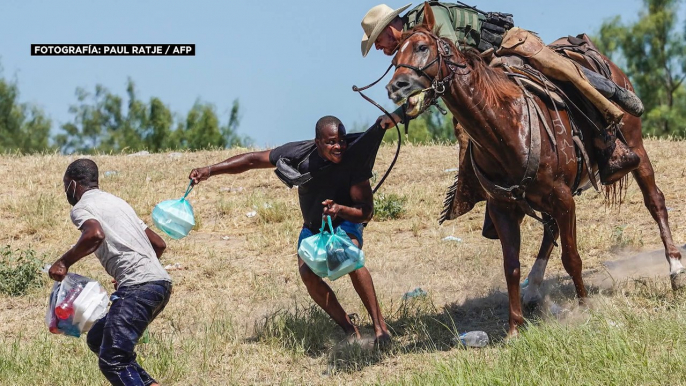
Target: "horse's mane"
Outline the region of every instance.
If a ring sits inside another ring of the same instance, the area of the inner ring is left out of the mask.
[[[509,109],[512,108],[511,102],[520,97],[522,93],[520,89],[511,81],[507,77],[502,71],[496,70],[487,65],[477,50],[465,45],[460,51],[450,39],[442,39],[451,49],[457,55],[458,59],[463,59],[472,70],[471,74],[476,88],[483,93],[485,105],[499,108],[504,107]],[[412,30],[406,31],[402,35],[401,40],[401,44],[415,32],[424,32],[436,36],[434,33],[421,24]]]
[[[461,52],[458,51],[458,56],[461,55],[472,69],[472,76],[475,88],[483,92],[485,104],[489,106],[512,108],[512,101],[513,101],[521,96],[522,92],[503,72],[492,68],[486,64],[478,51],[472,48],[468,48]]]

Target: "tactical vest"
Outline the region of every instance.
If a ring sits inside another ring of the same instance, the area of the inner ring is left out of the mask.
[[[458,38],[458,42],[453,42],[458,46],[466,44],[483,52],[491,48],[497,49],[502,42],[502,37],[506,31],[514,26],[513,18],[511,14],[492,12],[487,13],[479,10],[475,7],[471,7],[463,4],[449,3],[434,1],[429,1],[429,5],[433,7],[441,7],[447,10],[454,30]],[[406,12],[404,18],[406,31],[413,28],[422,22],[423,16],[424,5],[422,4]]]

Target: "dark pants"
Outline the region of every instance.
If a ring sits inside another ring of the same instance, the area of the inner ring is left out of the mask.
[[[135,346],[148,326],[165,307],[170,297],[172,284],[165,281],[156,281],[119,288],[111,297],[112,303],[108,314],[93,325],[87,336],[87,343],[91,351],[97,354],[99,358],[99,368],[106,378],[114,385],[128,386],[133,385],[149,385],[156,382],[136,361]]]

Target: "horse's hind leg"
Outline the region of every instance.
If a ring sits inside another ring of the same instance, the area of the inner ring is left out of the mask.
[[[494,224],[500,239],[503,252],[505,274],[508,292],[509,304],[509,323],[508,338],[514,337],[518,335],[517,327],[524,323],[520,297],[520,262],[519,258],[521,241],[520,224],[525,214],[514,204],[501,203],[489,200],[488,203],[489,209],[489,213]]]
[[[633,175],[643,194],[645,205],[659,226],[660,234],[665,250],[666,257],[669,263],[670,269],[672,287],[675,290],[686,286],[686,273],[681,261],[681,254],[679,250],[675,245],[673,241],[668,221],[668,213],[666,208],[664,195],[656,185],[653,169],[646,151],[641,143],[633,149],[641,158],[641,162],[638,168],[633,171]]]
[[[559,186],[556,190],[556,201],[554,206],[552,215],[555,219],[559,227],[560,235],[560,243],[562,251],[561,256],[563,265],[568,274],[572,277],[578,297],[582,303],[586,295],[586,290],[583,283],[582,274],[582,262],[577,249],[576,222],[575,203],[570,190],[567,186]]]
[[[528,283],[523,290],[523,299],[524,307],[528,308],[532,308],[540,303],[544,299],[540,290],[543,282],[544,276],[548,261],[553,249],[554,241],[559,237],[559,228],[556,222],[550,215],[543,213],[543,219],[546,223],[544,230],[543,240],[537,257],[527,279]]]

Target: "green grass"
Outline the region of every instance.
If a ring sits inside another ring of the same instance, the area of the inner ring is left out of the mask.
[[[202,375],[217,371],[221,371],[229,381],[233,376],[222,357],[223,350],[228,346],[235,346],[237,342],[233,321],[220,314],[198,320],[190,320],[184,315],[173,316],[171,322],[176,327],[171,331],[159,331],[160,325],[156,320],[151,326],[149,343],[137,345],[138,363],[163,384],[213,384],[201,379]],[[29,336],[21,333],[13,338],[0,337],[0,385],[103,385],[108,384],[98,368],[97,356],[88,349],[85,336],[78,338],[53,335],[44,330]]]
[[[437,224],[446,189],[451,185],[458,156],[454,146],[406,146],[395,168],[377,196],[376,215],[365,231],[366,264],[372,275],[383,314],[394,338],[394,347],[382,352],[338,345],[344,334],[310,299],[298,273],[295,243],[302,224],[296,191],[287,189],[268,169],[217,177],[198,185],[189,196],[195,212],[197,226],[186,239],[172,240],[164,235],[168,248],[161,260],[163,265],[179,263],[184,269],[170,271],[175,286],[168,306],[150,326],[150,343],[138,346],[139,362],[164,385],[287,384],[301,385],[420,384],[685,385],[683,333],[686,295],[675,296],[668,287],[667,262],[663,260],[664,277],[621,284],[613,291],[600,293],[588,283],[592,307],[559,321],[527,314],[531,321],[518,340],[504,343],[508,307],[500,242],[481,238],[484,204],[454,221]],[[40,286],[16,297],[0,293],[0,385],[106,385],[94,354],[87,349],[84,338],[50,335],[43,323],[51,284],[41,273]],[[35,255],[50,264],[76,242],[80,234],[71,223],[61,179],[71,158],[57,155],[4,157],[0,173],[8,183],[0,197],[5,222],[0,223],[1,246],[10,245],[12,251],[35,250]],[[660,232],[646,209],[637,183],[631,183],[621,211],[607,209],[601,195],[588,192],[577,198],[578,243],[586,274],[602,271],[604,262],[622,258],[612,251],[633,255],[636,248],[661,249]],[[194,167],[211,164],[245,150],[187,153],[171,164],[167,154],[133,157],[113,155],[94,157],[101,170],[118,170],[122,174],[100,180],[102,189],[126,199],[149,226],[151,209],[162,200],[178,199],[186,188],[188,172]],[[681,246],[686,238],[686,209],[681,188],[686,182],[682,163],[684,142],[650,141],[646,142],[659,185],[666,197],[673,237]],[[347,313],[355,313],[365,339],[373,336],[370,319],[348,277],[329,283]],[[555,247],[546,274],[550,297],[564,306],[573,302],[574,290]],[[528,273],[540,246],[542,230],[538,222],[528,219],[522,223],[522,277]],[[110,279],[95,256],[88,256],[70,270],[99,281],[112,293]],[[472,330],[485,330],[493,342],[485,349],[467,349],[455,343],[455,334]],[[393,158],[395,147],[382,145],[375,166],[381,174]],[[402,302],[403,294],[420,286],[429,296]],[[442,241],[449,234],[463,239],[462,243]],[[26,178],[13,178],[19,169]]]
[[[21,250],[12,250],[10,245],[0,249],[0,293],[12,296],[20,296],[25,294],[32,289],[41,288],[44,278],[39,270],[42,268],[42,261],[35,256],[35,251],[31,249]]]
[[[485,349],[458,353],[445,360],[437,361],[431,371],[409,374],[386,384],[395,385],[443,385],[448,384],[465,385],[686,385],[686,374],[683,370],[686,363],[686,339],[682,333],[686,328],[684,297],[679,297],[665,301],[664,296],[660,301],[650,300],[654,293],[645,293],[638,297],[610,300],[605,298],[600,311],[582,311],[576,323],[570,324],[555,322],[529,323],[520,338],[495,344]],[[651,303],[652,308],[643,308],[646,302]]]
[[[389,194],[380,193],[374,196],[374,220],[381,221],[392,219],[400,219],[406,213],[405,206],[408,197],[398,195],[393,193]]]

